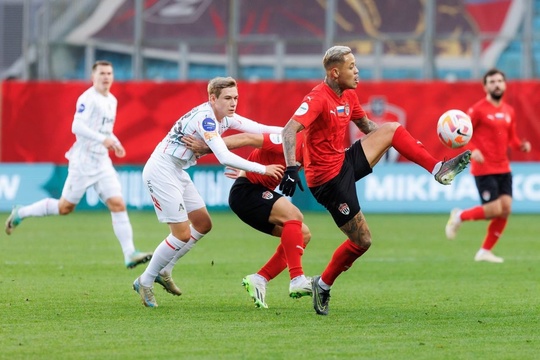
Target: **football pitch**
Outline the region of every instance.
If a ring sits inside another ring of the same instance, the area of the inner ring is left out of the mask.
[[[477,263],[472,260],[483,238],[487,221],[463,224],[456,240],[448,241],[443,234],[447,215],[366,214],[373,236],[372,248],[337,280],[333,287],[329,316],[315,315],[310,298],[292,299],[288,297],[288,271],[269,283],[266,300],[270,309],[256,309],[241,284],[243,276],[256,272],[272,254],[279,240],[257,232],[241,222],[231,213],[212,213],[214,229],[178,263],[173,274],[184,295],[176,298],[155,286],[158,309],[145,308],[130,286],[146,265],[127,271],[107,212],[76,212],[70,216],[26,219],[11,236],[0,233],[0,359],[419,359],[538,359],[540,355],[540,225],[538,215],[513,215],[502,238],[494,252],[506,260],[503,264]],[[305,220],[314,235],[303,258],[306,275],[319,275],[344,237],[326,213],[305,213]],[[141,250],[152,251],[167,234],[167,226],[158,223],[154,213],[130,211],[136,245]]]

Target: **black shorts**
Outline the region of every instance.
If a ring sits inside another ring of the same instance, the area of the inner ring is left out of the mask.
[[[512,173],[505,173],[503,174],[486,175],[480,176],[475,176],[475,180],[479,195],[480,195],[481,203],[484,204],[495,200],[502,195],[508,195],[512,197]]]
[[[238,217],[244,222],[250,226],[264,233],[271,235],[275,225],[269,222],[270,215],[274,204],[282,195],[261,185],[251,183],[246,177],[238,177],[235,181],[230,190],[229,199],[229,206]]]
[[[344,162],[338,175],[329,181],[319,186],[310,188],[310,190],[317,201],[329,211],[338,227],[345,225],[350,220],[360,211],[360,206],[356,190],[356,181],[357,181],[373,172],[367,160],[360,141],[356,141],[351,147],[346,150]]]

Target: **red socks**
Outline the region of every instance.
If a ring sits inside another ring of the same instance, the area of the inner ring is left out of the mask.
[[[281,242],[272,258],[258,271],[258,274],[269,280],[274,278],[288,266],[291,279],[304,274],[302,266],[302,260],[301,258],[304,252],[304,247],[302,229],[302,222],[297,220],[291,220],[284,223],[281,238]]]
[[[412,136],[403,126],[399,126],[396,130],[392,139],[392,146],[403,156],[409,160],[419,165],[431,173],[434,169],[439,160],[435,159],[425,148],[423,144]]]
[[[487,233],[486,237],[483,243],[482,248],[486,250],[491,250],[495,245],[502,234],[504,230],[507,223],[508,218],[493,218],[490,222]]]
[[[303,275],[302,260],[301,258],[304,252],[303,236],[302,231],[302,222],[297,220],[291,220],[284,223],[281,237],[281,241],[287,261],[290,275],[290,280],[298,276]]]
[[[364,254],[368,249],[361,248],[349,239],[346,239],[335,251],[331,260],[324,271],[321,276],[323,282],[330,286],[334,283],[335,279],[343,272],[350,268],[355,260]]]
[[[287,263],[285,255],[282,244],[279,244],[274,254],[268,261],[257,273],[262,276],[269,281],[271,280],[281,273],[287,267]]]
[[[461,220],[464,221],[470,221],[481,220],[485,219],[485,214],[483,206],[480,205],[466,210],[463,210],[460,216]]]

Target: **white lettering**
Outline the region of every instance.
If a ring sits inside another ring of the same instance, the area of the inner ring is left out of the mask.
[[[371,175],[364,179],[365,185],[365,199],[369,201],[420,201],[424,202],[431,201],[439,201],[443,200],[452,201],[468,200],[470,199],[477,200],[478,196],[473,176],[464,176],[449,186],[442,185],[437,182],[429,175],[399,175],[391,174],[383,176]]]
[[[519,175],[514,177],[514,196],[517,200],[536,201],[540,201],[540,175],[536,174],[527,176]]]
[[[10,200],[14,200],[17,194],[19,188],[20,182],[20,175],[6,176],[2,175],[0,178],[0,199]]]

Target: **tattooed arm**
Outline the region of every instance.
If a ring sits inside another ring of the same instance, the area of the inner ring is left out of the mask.
[[[356,125],[364,134],[368,134],[373,131],[377,129],[378,129],[379,126],[365,115],[365,116],[359,119],[354,119],[353,121]]]

